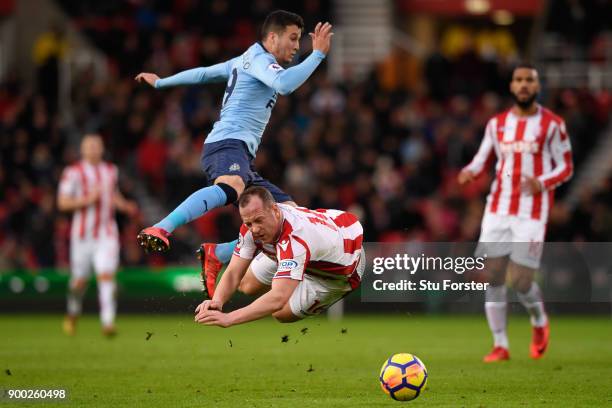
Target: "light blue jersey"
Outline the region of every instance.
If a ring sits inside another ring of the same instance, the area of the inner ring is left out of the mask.
[[[292,92],[305,82],[324,58],[325,54],[315,49],[302,63],[286,69],[280,66],[272,54],[266,51],[261,44],[255,43],[245,53],[240,56],[216,65],[188,70],[155,82],[155,88],[162,88],[180,85],[189,85],[227,81],[227,86],[223,97],[220,118],[214,125],[204,143],[210,143],[228,139],[238,139],[245,142],[251,155],[255,157],[258,147],[276,101],[278,94],[285,95]]]

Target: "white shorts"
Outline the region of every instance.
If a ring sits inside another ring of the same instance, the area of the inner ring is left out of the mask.
[[[90,277],[92,266],[97,276],[103,273],[109,273],[114,274],[118,266],[119,260],[119,243],[117,238],[101,238],[97,239],[72,239],[70,245],[70,255],[71,273],[73,278],[81,278],[86,279]]]
[[[476,256],[486,256],[490,259],[509,255],[511,260],[517,264],[535,269],[539,267],[542,254],[546,230],[546,222],[537,220],[505,215],[501,215],[485,212],[482,222],[479,242],[476,252]]]
[[[289,299],[289,303],[292,313],[296,316],[300,318],[316,315],[327,309],[345,296],[353,290],[348,282],[344,280],[325,279],[305,273],[303,279],[298,285]],[[271,285],[273,277],[277,270],[277,262],[269,258],[261,252],[253,260],[250,267],[254,275],[258,281],[265,285]],[[365,252],[362,248],[360,258],[357,268],[357,272],[360,278],[362,278],[366,263]]]

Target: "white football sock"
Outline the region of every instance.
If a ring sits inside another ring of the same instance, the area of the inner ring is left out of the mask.
[[[112,326],[114,323],[116,312],[116,299],[115,294],[116,288],[116,284],[114,280],[106,281],[99,281],[98,286],[100,306],[100,315],[102,326]]]
[[[494,339],[494,346],[497,347],[509,348],[509,343],[506,330],[507,322],[507,311],[506,288],[504,285],[500,286],[495,286],[489,285],[485,294],[485,310],[488,323]]]
[[[543,302],[541,292],[539,286],[536,282],[533,282],[529,290],[525,293],[521,293],[517,291],[517,296],[522,305],[526,308],[531,317],[531,324],[535,327],[542,327],[546,325],[548,321]]]
[[[85,288],[77,289],[71,281],[67,297],[67,311],[68,315],[73,316],[79,316],[82,311],[82,305],[83,299],[85,292]]]

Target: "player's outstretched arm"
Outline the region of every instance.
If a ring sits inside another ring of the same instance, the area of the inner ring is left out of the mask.
[[[197,322],[207,314],[209,310],[221,310],[223,306],[231,297],[236,291],[252,260],[245,259],[233,254],[233,256],[216,288],[213,299],[202,302],[195,310],[196,315],[194,320]]]
[[[462,169],[457,178],[458,184],[463,185],[471,182],[486,170],[488,164],[494,151],[493,139],[491,123],[488,123],[485,133],[478,151],[470,163],[466,167]]]
[[[331,30],[332,26],[328,23],[323,24],[319,23],[311,35],[313,39],[313,52],[301,63],[285,70],[279,65],[274,63],[270,63],[270,60],[263,58],[257,61],[252,71],[253,75],[280,94],[286,95],[291,93],[306,81],[319,65],[329,51],[332,33]]]
[[[141,72],[143,73],[140,73],[134,78],[137,82],[142,83],[146,83],[154,88],[155,86],[156,81],[160,79],[158,75],[151,73]]]
[[[224,313],[214,310],[210,310],[202,315],[200,318],[196,318],[196,321],[208,325],[213,325],[223,327],[227,327],[256,320],[270,315],[282,309],[288,301],[295,289],[299,284],[298,280],[286,278],[287,279],[274,279],[271,290],[266,293],[244,308],[238,309],[230,313]]]
[[[222,305],[226,303],[236,291],[252,260],[242,258],[236,255],[232,255],[230,262],[227,267],[218,284],[214,294],[213,299]]]
[[[313,33],[309,33],[312,40],[312,47],[313,51],[321,51],[324,55],[328,53],[331,46],[331,38],[333,35],[332,29],[332,25],[327,22],[323,24],[320,21],[316,26]]]
[[[156,74],[150,73],[141,73],[136,76],[135,80],[141,83],[146,83],[155,88],[163,88],[184,85],[193,85],[206,83],[221,82],[225,81],[229,78],[230,63],[231,60],[208,67],[203,67],[186,70],[166,78],[160,78]]]

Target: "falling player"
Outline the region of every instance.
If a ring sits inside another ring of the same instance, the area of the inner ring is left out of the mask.
[[[114,215],[114,208],[133,216],[138,210],[135,203],[124,198],[117,188],[118,171],[116,166],[102,160],[104,150],[103,141],[98,134],[86,134],[81,143],[81,161],[66,168],[63,172],[59,186],[57,204],[59,210],[73,213],[70,240],[70,265],[71,273],[67,304],[67,312],[63,327],[66,334],[75,335],[77,318],[81,314],[82,302],[92,266],[97,277],[100,307],[100,315],[103,334],[110,336],[115,334],[116,290],[115,275],[119,259],[119,242],[118,231]]]
[[[160,222],[140,232],[137,240],[146,251],[166,251],[169,247],[169,236],[173,230],[201,216],[212,209],[235,202],[247,185],[258,185],[266,187],[272,194],[277,202],[293,202],[288,195],[254,171],[253,163],[261,138],[279,94],[284,95],[291,93],[309,77],[325,57],[330,47],[332,32],[330,23],[318,23],[311,35],[313,52],[302,63],[286,69],[282,66],[290,63],[299,49],[299,43],[303,28],[303,18],[293,13],[278,9],[267,16],[262,28],[261,41],[254,44],[242,55],[225,62],[205,68],[191,69],[163,79],[152,73],[141,73],[135,79],[159,89],[179,85],[191,85],[227,81],[226,91],[223,97],[220,116],[204,143],[202,163],[209,185],[195,192]],[[228,260],[237,241],[209,247],[207,251],[202,251],[202,256],[209,254],[214,259]]]
[[[294,322],[323,311],[358,287],[365,267],[365,254],[362,247],[363,228],[354,214],[337,210],[313,210],[276,203],[268,190],[258,186],[253,186],[244,191],[239,200],[240,215],[244,223],[240,229],[239,242],[211,300],[206,300],[197,307],[195,320],[200,323],[225,327],[247,322],[271,315],[281,322]],[[254,302],[247,306],[229,313],[222,313],[222,307],[237,290],[252,295],[261,295]]]
[[[554,189],[571,177],[573,170],[573,163],[570,142],[564,121],[549,110],[536,103],[540,87],[537,70],[529,64],[521,64],[514,69],[510,85],[510,90],[515,102],[511,109],[495,116],[488,122],[480,148],[470,164],[461,171],[457,179],[460,184],[469,183],[485,170],[489,157],[495,154],[497,158],[496,176],[487,199],[477,251],[479,255],[487,254],[486,268],[490,284],[485,295],[485,309],[488,322],[494,338],[494,349],[483,358],[486,363],[509,359],[509,345],[506,331],[507,307],[505,282],[507,274],[513,287],[517,292],[518,298],[530,314],[533,334],[530,350],[531,357],[535,359],[542,357],[547,347],[549,339],[549,324],[540,289],[533,276],[540,264],[548,216],[553,203]]]

